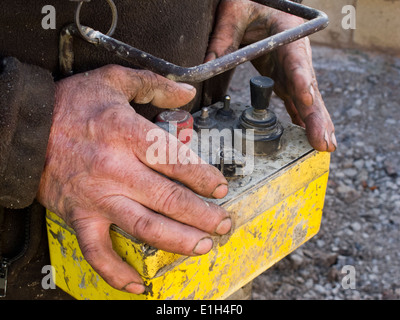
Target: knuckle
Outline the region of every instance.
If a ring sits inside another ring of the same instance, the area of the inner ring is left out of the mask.
[[[111,79],[121,76],[124,72],[124,71],[123,67],[113,64],[109,64],[111,65],[107,65],[102,68],[104,76]]]
[[[95,118],[91,119],[94,128],[97,135],[90,134],[95,139],[101,139],[105,141],[115,140],[117,143],[124,140],[129,137],[131,134],[135,133],[138,125],[134,110],[132,109],[125,108],[125,106],[121,104],[116,104],[103,109]]]
[[[162,237],[163,232],[161,224],[157,223],[153,220],[151,216],[141,216],[136,218],[132,228],[132,234],[142,238],[145,234],[147,239],[151,239],[153,245],[157,245]]]
[[[212,193],[218,185],[227,183],[226,179],[216,167],[212,165],[206,164],[201,164],[193,166],[193,172],[191,174],[196,182],[196,188],[203,196],[210,197]]]
[[[169,165],[167,170],[168,172],[168,176],[173,177],[179,177],[187,173],[186,169],[187,165],[183,164],[179,161],[177,161],[177,163]],[[190,173],[193,174],[195,173]]]
[[[79,240],[79,245],[82,252],[89,264],[96,263],[98,258],[101,254],[100,252],[100,248],[95,240],[89,236],[87,231],[88,223],[87,219],[77,219],[71,222],[71,226],[75,231]]]
[[[94,270],[103,276],[108,277],[113,273],[112,267],[108,259],[104,259],[107,250],[105,246],[111,245],[110,239],[105,239],[103,234],[98,229],[97,231],[90,226],[90,219],[84,218],[82,219],[77,219],[72,222],[71,226],[75,231],[77,236],[80,249],[85,259]],[[99,241],[100,237],[103,241]]]
[[[177,179],[180,181],[185,181],[185,184],[190,187],[193,191],[201,195],[205,196],[209,196],[214,190],[217,186],[223,183],[226,183],[226,180],[217,168],[211,165],[203,163],[200,163],[200,160],[190,157],[176,163],[176,164],[168,166],[168,170],[166,171],[166,175]],[[180,159],[183,159],[181,156]]]
[[[101,251],[95,242],[90,241],[80,245],[81,250],[87,261],[90,265],[96,265],[98,269],[102,269],[101,261],[103,260],[98,258],[102,256]]]
[[[101,76],[102,80],[104,83],[112,88],[120,88],[124,91],[124,79],[126,79],[126,71],[124,67],[117,65],[110,64],[112,65],[107,65],[101,68]]]
[[[195,165],[194,164],[192,172],[191,170],[191,177],[192,175],[194,181],[196,181],[196,187],[198,190],[198,192],[205,193],[209,193],[208,190],[212,189],[212,188],[215,183],[215,178],[213,174],[212,174],[210,170],[205,170],[208,169],[205,165]]]
[[[186,205],[186,198],[185,193],[183,188],[175,184],[172,186],[166,186],[165,191],[161,193],[161,195],[156,202],[156,207],[158,212],[163,213],[175,213],[175,217],[173,218],[177,218],[186,211],[184,209]],[[180,214],[176,214],[176,212],[180,212]]]
[[[207,192],[207,195],[214,191],[217,186],[223,183],[226,183],[226,180],[219,170],[215,167],[207,164],[208,165],[202,165],[200,166],[206,168],[202,170],[208,169],[206,170],[207,174],[202,173],[204,172],[198,173],[198,183],[202,191]]]
[[[142,71],[137,71],[136,74],[138,80],[140,85],[140,89],[137,93],[134,101],[146,103],[151,101],[153,96],[153,92],[154,88],[158,85],[158,79],[156,75],[152,72],[144,70]]]

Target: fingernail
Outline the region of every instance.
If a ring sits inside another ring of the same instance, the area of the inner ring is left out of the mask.
[[[195,89],[192,85],[185,83],[178,83],[178,85],[179,85],[185,89],[190,91]]]
[[[311,85],[309,90],[309,94],[310,98],[309,101],[307,101],[306,105],[307,107],[311,107],[314,103],[314,96],[315,92],[312,85]]]
[[[145,286],[142,284],[136,283],[134,282],[130,282],[132,283],[129,283],[125,286],[124,286],[122,290],[130,293],[137,294],[141,294],[145,292]]]
[[[221,221],[217,228],[216,227],[215,233],[219,235],[223,235],[227,233],[231,230],[232,224],[232,222],[230,218],[225,218],[225,219]]]
[[[225,184],[219,184],[212,193],[211,196],[214,198],[218,199],[222,198],[226,196],[228,192],[228,186]]]
[[[311,84],[309,92],[312,98],[314,99],[315,92],[313,87]]]
[[[325,128],[324,139],[326,143],[326,150],[329,150],[329,139],[327,130]]]
[[[334,132],[332,132],[331,137],[331,141],[335,148],[336,151],[337,148],[337,142],[336,137]]]
[[[198,242],[196,246],[193,250],[193,253],[197,255],[202,255],[207,253],[211,250],[213,246],[213,242],[211,238],[203,238]]]

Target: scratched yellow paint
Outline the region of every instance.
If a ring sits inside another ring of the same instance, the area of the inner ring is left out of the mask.
[[[224,236],[211,252],[199,257],[185,257],[150,248],[117,230],[111,231],[114,248],[122,258],[135,267],[145,279],[149,289],[146,294],[136,295],[125,293],[112,288],[99,277],[83,258],[74,234],[55,214],[48,212],[47,217],[51,261],[56,270],[56,285],[78,299],[224,299],[233,293],[305,242],[317,233],[320,226],[328,176],[329,154],[314,151],[305,157],[280,171],[276,175],[269,177],[265,183],[224,204],[231,213],[235,221],[235,228],[231,233],[229,239]]]

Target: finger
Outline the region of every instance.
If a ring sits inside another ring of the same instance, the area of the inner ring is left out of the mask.
[[[176,222],[162,215],[157,214],[136,202],[124,196],[114,196],[111,200],[113,204],[109,209],[107,213],[115,224],[122,228],[124,231],[138,239],[152,246],[165,251],[190,256],[204,254],[208,252],[212,249],[213,243],[212,238],[208,234],[190,226]]]
[[[175,82],[165,78],[150,71],[142,70],[136,70],[114,65],[110,65],[102,68],[104,76],[110,84],[123,93],[128,101],[132,101],[139,104],[145,104],[150,103],[157,107],[164,108],[176,108],[187,104],[193,99],[196,93],[196,89],[192,86],[188,84]]]
[[[111,152],[103,153],[106,155],[98,154],[92,161],[91,175],[96,175],[103,172],[107,172],[119,186],[124,195],[140,203],[146,207],[156,212],[161,213],[173,219],[192,226],[211,234],[226,234],[232,228],[228,213],[217,205],[208,203],[201,199],[191,190],[157,173],[145,163],[136,158],[136,149],[144,139],[138,136],[133,143],[127,137],[127,143],[135,145],[131,152],[116,152],[111,148]],[[227,192],[227,185],[218,182],[226,183],[225,179],[221,173],[210,165],[202,164],[193,165],[193,173],[187,170],[184,164],[173,169],[176,165],[167,165],[159,164],[161,173],[166,172],[173,176],[180,177],[181,181],[196,190],[201,190],[209,196],[224,196]],[[142,125],[151,123],[144,119],[138,123],[133,123],[134,129],[138,132],[144,131]],[[200,175],[204,174],[208,178],[215,180],[210,182]],[[186,170],[186,176],[179,170]],[[161,142],[161,146],[165,147],[165,143]]]
[[[320,113],[312,113],[308,115],[304,121],[301,117],[291,98],[285,98],[284,101],[285,106],[291,118],[293,123],[306,128],[306,132],[308,140],[313,148],[319,151],[325,151],[332,152],[336,150],[337,144],[334,129],[330,127],[331,123],[333,125],[331,121],[327,123],[326,119],[330,119],[329,114],[325,114],[322,118]],[[328,132],[332,132],[330,137]],[[323,102],[319,103],[323,105]]]
[[[334,126],[320,94],[312,65],[309,43],[307,39],[303,39],[303,41],[298,41],[291,44],[282,49],[280,57],[281,61],[280,65],[284,66],[285,77],[287,80],[289,96],[286,99],[285,104],[291,117],[299,124],[304,123],[310,143],[314,148],[320,151],[327,151],[331,152],[335,150],[337,146],[334,130]],[[293,103],[297,112],[293,110],[291,103]]]
[[[212,34],[206,54],[205,62],[207,62],[229,53],[236,51],[240,44],[248,24],[248,4],[245,5],[238,1],[222,1],[218,8],[217,21]]]
[[[125,174],[119,178],[121,186],[124,188],[124,195],[140,203],[144,206],[156,212],[175,220],[211,234],[223,235],[229,232],[232,226],[231,220],[227,211],[215,204],[207,202],[199,197],[191,190],[157,173],[143,164],[132,168],[126,167]]]
[[[82,253],[86,260],[103,279],[114,288],[132,293],[139,294],[143,293],[145,289],[143,281],[138,273],[130,266],[125,262],[118,255],[112,248],[112,244],[109,232],[110,222],[106,219],[100,217],[96,217],[96,212],[91,215],[88,211],[83,213],[87,218],[73,221],[71,225],[76,232],[77,237]]]
[[[135,141],[135,155],[145,164],[154,170],[182,183],[201,196],[212,198],[221,198],[225,197],[228,191],[228,185],[227,181],[220,171],[213,166],[207,164],[193,151],[187,146],[171,135],[154,124],[141,117],[138,120],[140,129],[137,133],[138,138]]]
[[[122,178],[130,172],[124,167],[135,162],[141,162],[152,169],[180,182],[201,196],[212,198],[224,198],[228,191],[228,184],[222,173],[213,166],[207,164],[193,151],[187,146],[182,143],[172,135],[133,111],[129,104],[122,104],[107,108],[93,118],[92,123],[102,123],[100,130],[91,130],[92,126],[88,126],[91,137],[101,142],[104,138],[118,146],[120,153],[111,148],[109,153],[98,158],[107,160],[95,161],[100,165],[92,166],[99,170],[112,170],[115,177],[115,167],[120,167],[125,169],[117,173]],[[124,142],[124,148],[130,152],[126,157],[120,146]],[[102,168],[106,163],[108,168]]]
[[[306,130],[307,136],[310,143],[316,150],[321,151],[334,152],[337,148],[337,144],[334,127],[329,114],[325,107],[324,103],[318,91],[316,98],[316,104],[324,107],[317,109],[315,113],[311,113],[304,119]]]

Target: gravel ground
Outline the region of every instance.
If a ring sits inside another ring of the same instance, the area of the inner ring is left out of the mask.
[[[324,213],[320,232],[312,239],[254,280],[252,298],[256,300],[273,299],[299,299],[312,300],[316,299],[365,300],[400,299],[400,111],[400,59],[392,56],[355,50],[343,50],[313,46],[313,58],[320,89],[335,125],[338,147],[332,156]],[[246,64],[237,68],[229,93],[233,101],[249,103],[248,83],[250,77],[257,74],[250,64]],[[288,119],[282,103],[275,96],[272,101],[272,107],[283,121]],[[347,275],[355,274],[355,288],[349,288]]]

